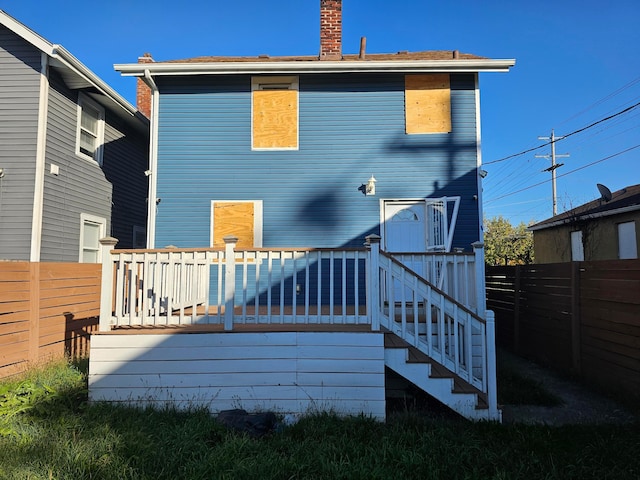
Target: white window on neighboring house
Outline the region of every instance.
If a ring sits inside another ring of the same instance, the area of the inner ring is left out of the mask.
[[[584,261],[584,257],[583,238],[582,231],[572,231],[571,234],[571,247],[572,261]]]
[[[638,259],[636,228],[635,221],[631,221],[618,224],[618,255],[620,259]]]
[[[93,160],[102,166],[102,159],[104,136],[104,109],[84,95],[80,95],[78,101],[78,116],[77,129],[76,154],[86,159]]]
[[[84,263],[98,263],[101,261],[99,240],[105,236],[106,224],[106,220],[103,218],[83,213],[81,216],[79,262]]]

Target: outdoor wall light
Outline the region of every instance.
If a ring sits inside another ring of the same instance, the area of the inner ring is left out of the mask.
[[[4,169],[2,168],[0,168],[0,178],[3,178],[5,175]]]
[[[378,181],[374,178],[373,174],[368,180],[366,184],[362,184],[358,189],[360,191],[365,195],[367,196],[371,195],[375,195],[375,183]]]
[[[482,169],[481,168],[478,172],[480,176],[480,177],[484,179],[488,174],[488,172],[486,170]]]

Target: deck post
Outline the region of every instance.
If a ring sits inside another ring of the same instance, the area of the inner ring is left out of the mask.
[[[111,327],[112,307],[112,303],[114,287],[113,270],[113,263],[111,255],[111,251],[119,241],[115,238],[111,237],[99,238],[100,248],[100,256],[102,264],[101,281],[100,315],[99,322],[99,331],[104,332],[109,331]]]
[[[235,296],[236,277],[235,272],[235,248],[239,238],[231,235],[223,238],[225,245],[225,300],[224,323],[224,330],[229,331],[233,330],[233,323]]]
[[[484,244],[480,241],[472,243],[472,246],[474,250],[475,260],[475,272],[476,294],[476,312],[481,318],[485,318],[486,308],[485,263],[484,248]]]
[[[369,250],[367,276],[366,308],[371,321],[372,331],[380,331],[380,318],[379,314],[380,302],[379,261],[380,243],[381,237],[377,235],[373,234],[365,237],[366,245]]]
[[[501,413],[497,405],[497,380],[495,325],[495,316],[493,311],[490,310],[486,312],[486,342],[487,394],[487,398],[489,409],[489,419],[501,422]]]

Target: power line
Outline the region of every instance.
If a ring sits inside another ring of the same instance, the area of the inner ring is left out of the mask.
[[[501,162],[532,152],[561,140],[563,140],[578,133],[580,133],[599,124],[614,118],[627,112],[639,106],[640,106],[640,102],[637,103],[618,112],[572,132],[556,139],[536,147],[531,148],[515,154],[482,164],[485,166]]]
[[[560,178],[576,172],[586,168],[605,161],[640,147],[640,144],[634,146],[606,157],[582,166],[570,171],[563,174],[557,176],[557,178]],[[516,191],[488,200],[485,203],[493,202],[498,200],[530,189],[544,184],[550,180],[546,180]]]
[[[597,106],[614,97],[625,90],[631,87],[640,81],[640,77],[635,78],[635,79],[624,85],[615,91],[609,94],[577,113],[565,120],[561,122],[558,126],[562,125],[568,122],[573,119],[578,117],[584,113]]]

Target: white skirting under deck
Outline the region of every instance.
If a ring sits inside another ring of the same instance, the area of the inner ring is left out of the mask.
[[[206,407],[213,413],[234,408],[256,411],[272,410],[283,414],[298,415],[321,411],[331,411],[344,415],[363,413],[382,420],[385,416],[385,379],[384,336],[381,332],[361,331],[256,331],[250,332],[170,334],[131,330],[92,336],[89,382],[89,397],[91,401],[107,401],[143,406],[152,404],[158,406],[172,405],[180,409]]]

